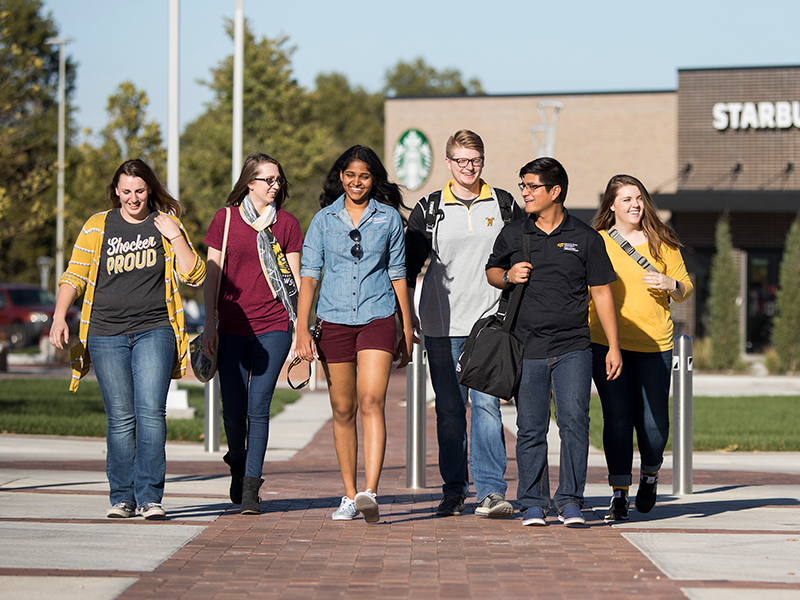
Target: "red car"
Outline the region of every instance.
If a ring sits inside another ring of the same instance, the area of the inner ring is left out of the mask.
[[[55,308],[55,298],[51,293],[34,285],[20,284],[0,284],[0,328],[5,334],[6,340],[16,349],[38,344],[40,337],[45,333],[49,332]],[[77,335],[79,326],[80,314],[77,308],[71,307],[67,314],[67,322],[71,335]]]

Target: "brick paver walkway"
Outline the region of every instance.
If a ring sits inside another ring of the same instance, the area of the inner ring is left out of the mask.
[[[331,422],[325,425],[308,446],[288,462],[265,463],[261,516],[244,516],[231,509],[209,524],[206,529],[153,572],[57,572],[77,576],[138,576],[138,580],[119,597],[127,600],[270,598],[294,599],[495,598],[670,599],[685,598],[680,587],[704,587],[712,582],[670,580],[616,530],[584,511],[589,521],[585,528],[565,528],[551,514],[547,528],[524,528],[519,519],[496,520],[474,517],[475,496],[468,501],[467,510],[461,517],[437,518],[434,514],[440,495],[434,413],[428,410],[427,449],[427,490],[405,489],[405,377],[392,377],[387,405],[388,448],[379,496],[382,522],[369,526],[361,519],[350,522],[335,522],[330,519],[343,491],[333,446]],[[727,485],[800,484],[800,475],[695,471],[695,484]],[[226,474],[227,468],[222,462],[169,462],[168,475]],[[509,498],[513,500],[517,481],[513,436],[507,436]],[[790,584],[713,582],[714,587],[798,590]],[[605,469],[591,468],[588,482],[606,483]],[[103,469],[103,465],[85,462],[61,464],[61,468]],[[167,527],[184,521],[170,520],[158,523],[139,522],[143,526]],[[37,468],[37,463],[6,463],[7,468]],[[23,575],[19,569],[0,569],[0,575]],[[665,491],[671,484],[670,471],[661,474]],[[50,460],[39,468],[60,468]],[[31,570],[31,575],[47,575],[41,570]],[[222,502],[225,497],[215,496],[210,502]],[[554,490],[558,471],[552,473]]]

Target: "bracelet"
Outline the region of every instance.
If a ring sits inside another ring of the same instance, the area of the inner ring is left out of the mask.
[[[183,237],[180,234],[179,235],[174,237],[175,238],[168,238],[168,241],[172,242],[172,241],[181,237]]]
[[[678,280],[676,279],[674,279],[675,284],[673,289],[671,293],[673,293],[677,291],[678,289]]]

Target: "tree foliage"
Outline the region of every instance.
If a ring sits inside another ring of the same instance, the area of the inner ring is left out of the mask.
[[[326,124],[332,135],[331,143],[335,149],[335,158],[345,150],[353,145],[358,144],[371,147],[379,156],[383,156],[384,124],[384,96],[380,93],[369,93],[359,86],[351,87],[345,75],[338,73],[318,74],[315,83],[316,90],[312,93],[312,101],[314,108],[314,117],[317,122]]]
[[[95,146],[88,140],[70,153],[70,179],[65,204],[65,238],[74,241],[88,216],[111,207],[106,193],[106,186],[121,163],[129,159],[140,158],[152,167],[161,180],[166,184],[166,155],[159,125],[156,121],[147,119],[146,109],[149,102],[146,92],[136,89],[133,83],[127,81],[120,84],[114,94],[109,97],[107,107],[109,123],[100,133],[100,143]],[[67,244],[68,251],[71,244]]]
[[[322,178],[335,157],[331,144],[332,130],[327,124],[318,122],[312,97],[294,78],[291,63],[292,48],[285,36],[272,41],[264,37],[257,42],[249,26],[245,23],[244,44],[244,83],[243,156],[259,151],[269,154],[281,162],[291,184],[289,200],[286,207],[302,221],[317,211],[316,198]],[[190,209],[189,217],[203,234],[217,208],[221,208],[232,186],[231,173],[233,57],[229,56],[213,70],[211,81],[205,82],[215,95],[205,113],[186,127],[181,142],[181,199]],[[228,22],[228,33],[232,37],[232,24]]]
[[[779,275],[779,287],[776,297],[777,311],[772,330],[772,344],[777,355],[779,368],[783,372],[795,372],[800,370],[800,215],[792,224],[787,235]]]
[[[447,69],[439,71],[425,62],[423,58],[419,57],[410,63],[400,61],[392,68],[386,71],[384,92],[388,97],[401,96],[452,96],[479,95],[484,94],[480,81],[474,77],[465,84],[460,71],[456,69]]]
[[[709,328],[711,347],[711,365],[713,369],[723,370],[736,368],[740,360],[740,350],[741,338],[739,309],[737,299],[740,293],[739,275],[733,254],[733,244],[727,212],[721,217],[716,226],[715,237],[716,252],[712,260],[710,272],[710,296],[709,300],[710,314]]]
[[[52,254],[54,249],[55,184],[57,164],[58,47],[45,43],[46,38],[59,34],[51,18],[42,14],[42,2],[38,0],[0,0],[0,279],[15,281],[39,281],[35,260],[37,256]],[[66,60],[67,93],[71,92],[75,68],[73,62]]]

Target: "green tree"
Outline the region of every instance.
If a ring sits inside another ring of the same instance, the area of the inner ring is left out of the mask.
[[[121,163],[131,158],[140,158],[150,165],[165,184],[166,182],[166,155],[159,126],[156,121],[147,119],[146,109],[149,102],[147,95],[143,90],[138,90],[129,80],[120,84],[115,92],[108,98],[107,109],[109,123],[100,133],[100,144],[94,147],[88,140],[71,153],[71,173],[65,205],[65,238],[74,241],[86,219],[94,213],[111,207],[106,194],[106,186]],[[87,131],[87,140],[92,131]]]
[[[716,226],[715,237],[716,252],[712,260],[710,275],[710,296],[709,300],[710,314],[709,328],[711,348],[711,365],[713,369],[732,369],[737,367],[740,361],[740,345],[741,341],[739,307],[737,305],[737,299],[740,294],[739,275],[733,254],[733,244],[727,212],[721,217]]]
[[[400,61],[385,73],[385,85],[383,91],[388,97],[403,96],[450,96],[479,95],[484,94],[480,81],[475,77],[464,84],[460,70],[454,69],[447,69],[439,71],[425,62],[423,58],[419,57],[410,63]]]
[[[312,95],[315,121],[331,129],[334,159],[346,149],[357,144],[371,147],[379,156],[383,156],[384,128],[384,97],[382,93],[369,93],[359,86],[351,87],[345,75],[337,73],[319,74],[315,82],[316,88]]]
[[[287,207],[301,222],[307,222],[318,209],[317,199],[322,179],[333,159],[332,132],[329,126],[316,120],[316,113],[311,95],[294,79],[290,60],[294,49],[288,46],[288,37],[256,40],[249,26],[245,22],[244,45],[244,108],[243,153],[265,152],[280,161],[292,186]],[[181,140],[181,200],[188,208],[187,221],[194,223],[190,230],[204,233],[214,213],[222,206],[231,188],[232,101],[233,57],[229,56],[212,71],[212,80],[205,83],[215,94],[206,112],[186,127]],[[232,24],[228,20],[227,31],[232,37]]]
[[[34,261],[38,256],[54,254],[55,190],[58,102],[58,47],[45,43],[46,38],[59,35],[51,17],[43,14],[42,2],[38,0],[0,0],[0,280],[38,282],[38,271]],[[68,98],[73,87],[75,66],[69,58],[66,65]]]
[[[778,358],[779,369],[783,372],[794,372],[800,369],[800,214],[797,219],[793,222],[787,235],[779,275],[779,288],[776,296],[777,314],[774,320],[772,331],[772,344]]]

